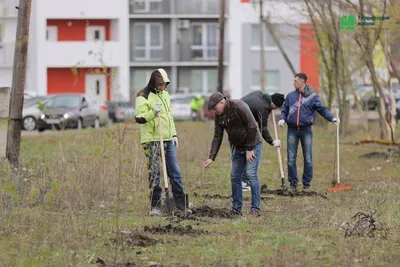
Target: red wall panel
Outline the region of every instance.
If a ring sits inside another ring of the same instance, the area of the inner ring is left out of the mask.
[[[74,71],[70,68],[47,68],[47,93],[50,94],[73,93],[85,93],[85,75],[88,73],[102,73],[105,71],[100,68],[76,68]],[[106,71],[107,79],[107,95],[107,100],[110,100],[111,94],[111,69],[107,67]]]
[[[111,20],[87,20],[67,19],[57,20],[53,19],[49,19],[47,22],[47,26],[57,26],[58,32],[58,41],[86,41],[86,26],[105,26],[105,37],[106,41],[110,41],[110,28]]]
[[[316,93],[320,94],[319,65],[319,50],[317,41],[315,36],[315,32],[313,28],[312,24],[300,24],[300,72],[306,73],[308,77],[307,82],[309,84],[315,89]]]

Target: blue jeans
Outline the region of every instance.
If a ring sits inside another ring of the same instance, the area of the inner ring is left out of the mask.
[[[300,128],[301,129],[293,128],[288,128],[287,142],[288,168],[288,178],[291,187],[297,187],[298,182],[296,162],[299,140],[302,147],[304,163],[304,169],[302,179],[303,186],[310,186],[311,181],[313,177],[313,172],[312,149],[312,138],[313,136],[311,126],[310,127]]]
[[[249,177],[252,197],[251,209],[260,210],[260,187],[258,179],[258,168],[260,160],[262,148],[262,143],[260,143],[254,147],[254,153],[256,157],[252,162],[248,162],[246,158],[246,151],[240,151],[233,147],[232,156],[232,168],[231,175],[232,197],[232,210],[236,211],[241,213],[242,207],[243,198],[242,193],[242,181],[243,173],[246,172],[248,177]]]
[[[152,189],[150,195],[152,207],[155,207],[160,205],[162,190],[160,186],[161,164],[161,153],[160,142],[151,142],[142,144],[145,151],[146,158],[147,160],[148,172],[149,188]],[[170,184],[172,188],[172,193],[174,198],[184,197],[183,185],[181,179],[181,173],[176,154],[176,149],[173,141],[165,141],[164,143],[167,174],[170,180]]]

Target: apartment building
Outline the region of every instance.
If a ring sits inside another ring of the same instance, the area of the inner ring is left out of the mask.
[[[129,99],[129,75],[128,24],[127,5],[126,1],[91,0],[32,0],[29,41],[27,73],[25,90],[35,92],[40,95],[67,93],[85,93],[98,102],[118,98]],[[0,49],[0,64],[2,64],[1,86],[11,86],[12,65],[14,53],[17,10],[11,6],[18,6],[18,0],[2,0],[6,7],[13,11],[5,26],[8,40],[5,50]]]
[[[15,41],[16,36],[17,20],[18,10],[14,7],[18,5],[18,0],[0,0],[0,87],[4,87],[11,86],[12,78],[12,70],[13,66]]]
[[[36,92],[41,95],[68,92],[88,93],[100,101],[107,99],[132,99],[147,83],[153,69],[164,68],[168,72],[171,82],[169,89],[172,93],[179,92],[197,92],[206,94],[215,91],[217,87],[219,32],[219,0],[68,0],[32,0],[32,6],[28,55],[26,90]],[[259,15],[258,5],[237,0],[226,0],[225,20],[224,65],[224,90],[228,90],[233,98],[239,98],[253,90],[260,90],[259,77],[260,64]],[[306,17],[301,15],[302,3],[296,0],[265,1],[264,14],[269,16],[283,47],[296,70],[306,72],[309,76],[309,83],[319,91],[318,48],[311,25]],[[0,0],[0,86],[11,86],[12,70],[14,51],[18,0]],[[293,74],[269,33],[266,29],[264,34],[265,90],[270,93],[279,92],[286,94],[293,89]]]
[[[171,82],[169,88],[171,92],[192,92],[207,93],[215,91],[217,87],[217,77],[219,34],[219,1],[215,0],[129,0],[130,36],[130,66],[131,88],[132,94],[143,88],[147,83],[153,69],[162,67],[168,72]],[[226,69],[229,65],[229,34],[226,34],[224,48],[225,48],[224,63]],[[226,19],[229,20],[228,16],[229,4],[227,4]],[[226,70],[225,80],[227,80],[227,72]]]
[[[229,18],[230,48],[230,59],[228,73],[232,97],[238,98],[252,91],[260,89],[260,68],[261,53],[259,27],[259,8],[258,1],[253,1],[258,4],[242,3],[247,1],[234,0],[229,2],[230,8]],[[269,20],[280,40],[282,46],[297,72],[304,72],[308,74],[308,81],[319,93],[320,83],[318,57],[318,47],[313,28],[308,19],[304,14],[304,2],[293,0],[284,1],[264,1],[264,14]],[[293,90],[293,73],[266,27],[264,27],[264,45],[265,79],[264,90],[270,93],[280,92],[286,94]]]

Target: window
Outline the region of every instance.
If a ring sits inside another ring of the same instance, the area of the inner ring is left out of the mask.
[[[252,45],[252,49],[260,49],[260,31],[259,24],[252,24],[251,27]],[[264,49],[273,49],[273,50],[277,49],[276,45],[271,35],[268,30],[264,26]]]
[[[150,78],[152,71],[148,70],[135,70],[133,74],[133,81],[134,91],[139,91],[144,88],[147,84]]]
[[[162,0],[131,0],[131,2],[130,2],[133,7],[134,12],[151,13],[161,13],[162,9]]]
[[[280,91],[280,72],[278,71],[266,71],[264,77],[264,84],[265,82],[264,88],[267,93],[275,93]],[[260,72],[258,71],[253,71],[252,76],[252,84],[251,89],[254,90],[260,90]]]
[[[134,53],[135,59],[141,60],[160,59],[162,58],[163,40],[162,28],[162,24],[158,23],[151,23],[143,24],[139,23],[134,25],[133,29],[134,33]]]
[[[219,40],[218,31],[218,23],[192,23],[192,40],[193,42],[191,47],[192,53],[192,58],[197,59],[217,59],[218,55],[218,38]]]
[[[105,39],[105,27],[103,26],[87,26],[86,29],[86,40],[89,41],[104,41]]]
[[[57,26],[47,26],[46,33],[46,40],[49,41],[57,41],[58,39],[58,30]]]
[[[191,75],[191,92],[205,93],[215,92],[217,87],[217,70],[192,70]]]

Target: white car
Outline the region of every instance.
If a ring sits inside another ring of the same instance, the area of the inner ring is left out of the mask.
[[[37,126],[37,121],[41,115],[42,113],[43,112],[39,109],[38,100],[41,104],[46,105],[48,105],[50,100],[51,100],[51,97],[34,97],[36,98],[31,98],[30,101],[24,101],[23,112],[23,117],[22,128],[27,131],[31,131],[36,130]]]

